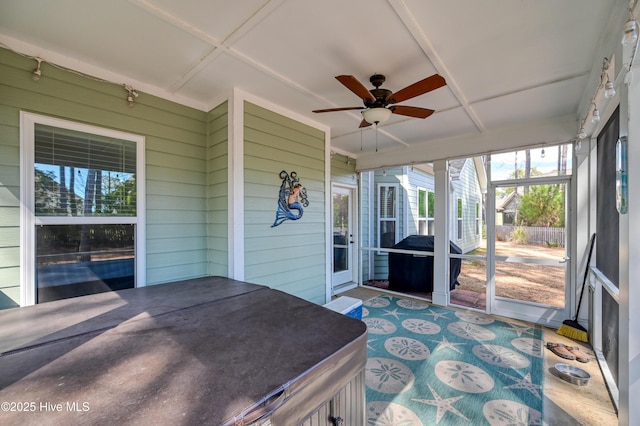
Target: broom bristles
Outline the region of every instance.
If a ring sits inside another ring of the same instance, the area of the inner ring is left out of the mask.
[[[572,320],[565,320],[561,326],[557,331],[557,334],[565,336],[572,339],[584,342],[588,342],[588,337],[587,330],[583,327],[576,321]]]

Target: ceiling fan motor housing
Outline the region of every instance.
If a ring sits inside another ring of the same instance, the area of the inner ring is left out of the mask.
[[[392,94],[392,91],[387,89],[380,89],[380,86],[385,82],[386,78],[384,75],[378,74],[374,74],[369,79],[371,83],[375,88],[368,91],[374,96],[376,100],[372,101],[366,98],[364,101],[365,106],[369,108],[384,107],[388,106],[387,97]]]

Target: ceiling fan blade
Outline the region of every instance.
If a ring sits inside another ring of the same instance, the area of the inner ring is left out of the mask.
[[[317,113],[332,112],[337,111],[356,110],[361,110],[366,108],[364,107],[341,107],[337,108],[323,109],[318,110],[314,110],[311,112]]]
[[[398,106],[393,106],[389,108],[395,114],[397,114],[417,118],[421,118],[423,119],[428,117],[436,111],[429,109],[419,107],[396,105]]]
[[[390,95],[386,98],[387,102],[392,104],[401,102],[414,97],[418,96],[446,85],[446,80],[438,74],[433,75],[404,88]]]
[[[368,127],[372,125],[372,124],[363,119],[360,124],[359,127],[360,128]]]
[[[354,76],[350,75],[340,75],[335,77],[339,81],[346,87],[355,94],[359,97],[364,100],[370,100],[375,103],[375,98],[364,85],[357,80]]]

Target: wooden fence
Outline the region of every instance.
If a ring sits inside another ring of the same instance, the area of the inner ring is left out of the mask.
[[[566,233],[564,228],[542,227],[510,226],[508,225],[496,225],[496,239],[504,241],[510,241],[514,240],[514,230],[518,236],[525,234],[526,236],[526,243],[537,244],[543,244],[564,247],[565,245]]]

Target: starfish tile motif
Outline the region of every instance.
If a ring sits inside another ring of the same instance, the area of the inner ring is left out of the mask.
[[[451,349],[461,354],[464,353],[455,346],[464,345],[467,343],[459,343],[449,342],[447,338],[443,336],[441,341],[429,339],[429,340],[438,344],[434,351],[438,351],[442,349]]]
[[[407,315],[406,313],[398,312],[398,310],[397,308],[393,310],[386,310],[385,308],[385,314],[382,315],[384,316],[388,316],[386,315],[392,316],[397,319],[399,320],[399,316],[402,315]]]
[[[445,316],[449,314],[447,313],[439,312],[435,312],[431,309],[429,309],[429,311],[430,313],[424,315],[428,316],[432,316],[434,320],[437,320],[441,318],[448,319],[450,319]]]
[[[515,381],[515,383],[511,385],[503,387],[506,389],[524,389],[528,391],[534,395],[539,399],[541,399],[541,396],[538,391],[543,386],[532,383],[531,378],[531,373],[527,373],[524,378],[518,378],[502,372],[499,372],[503,375]]]
[[[517,333],[518,337],[520,337],[524,334],[526,334],[534,336],[536,334],[532,331],[531,327],[522,326],[510,323],[507,325],[510,327],[500,327],[503,329],[513,331]]]
[[[471,421],[466,417],[452,405],[457,401],[465,397],[464,395],[459,396],[450,398],[443,398],[438,394],[435,391],[429,384],[428,386],[430,391],[435,399],[431,400],[421,399],[411,399],[414,401],[430,405],[437,407],[436,424],[438,424],[444,415],[448,412],[450,412],[463,419],[467,421]]]

